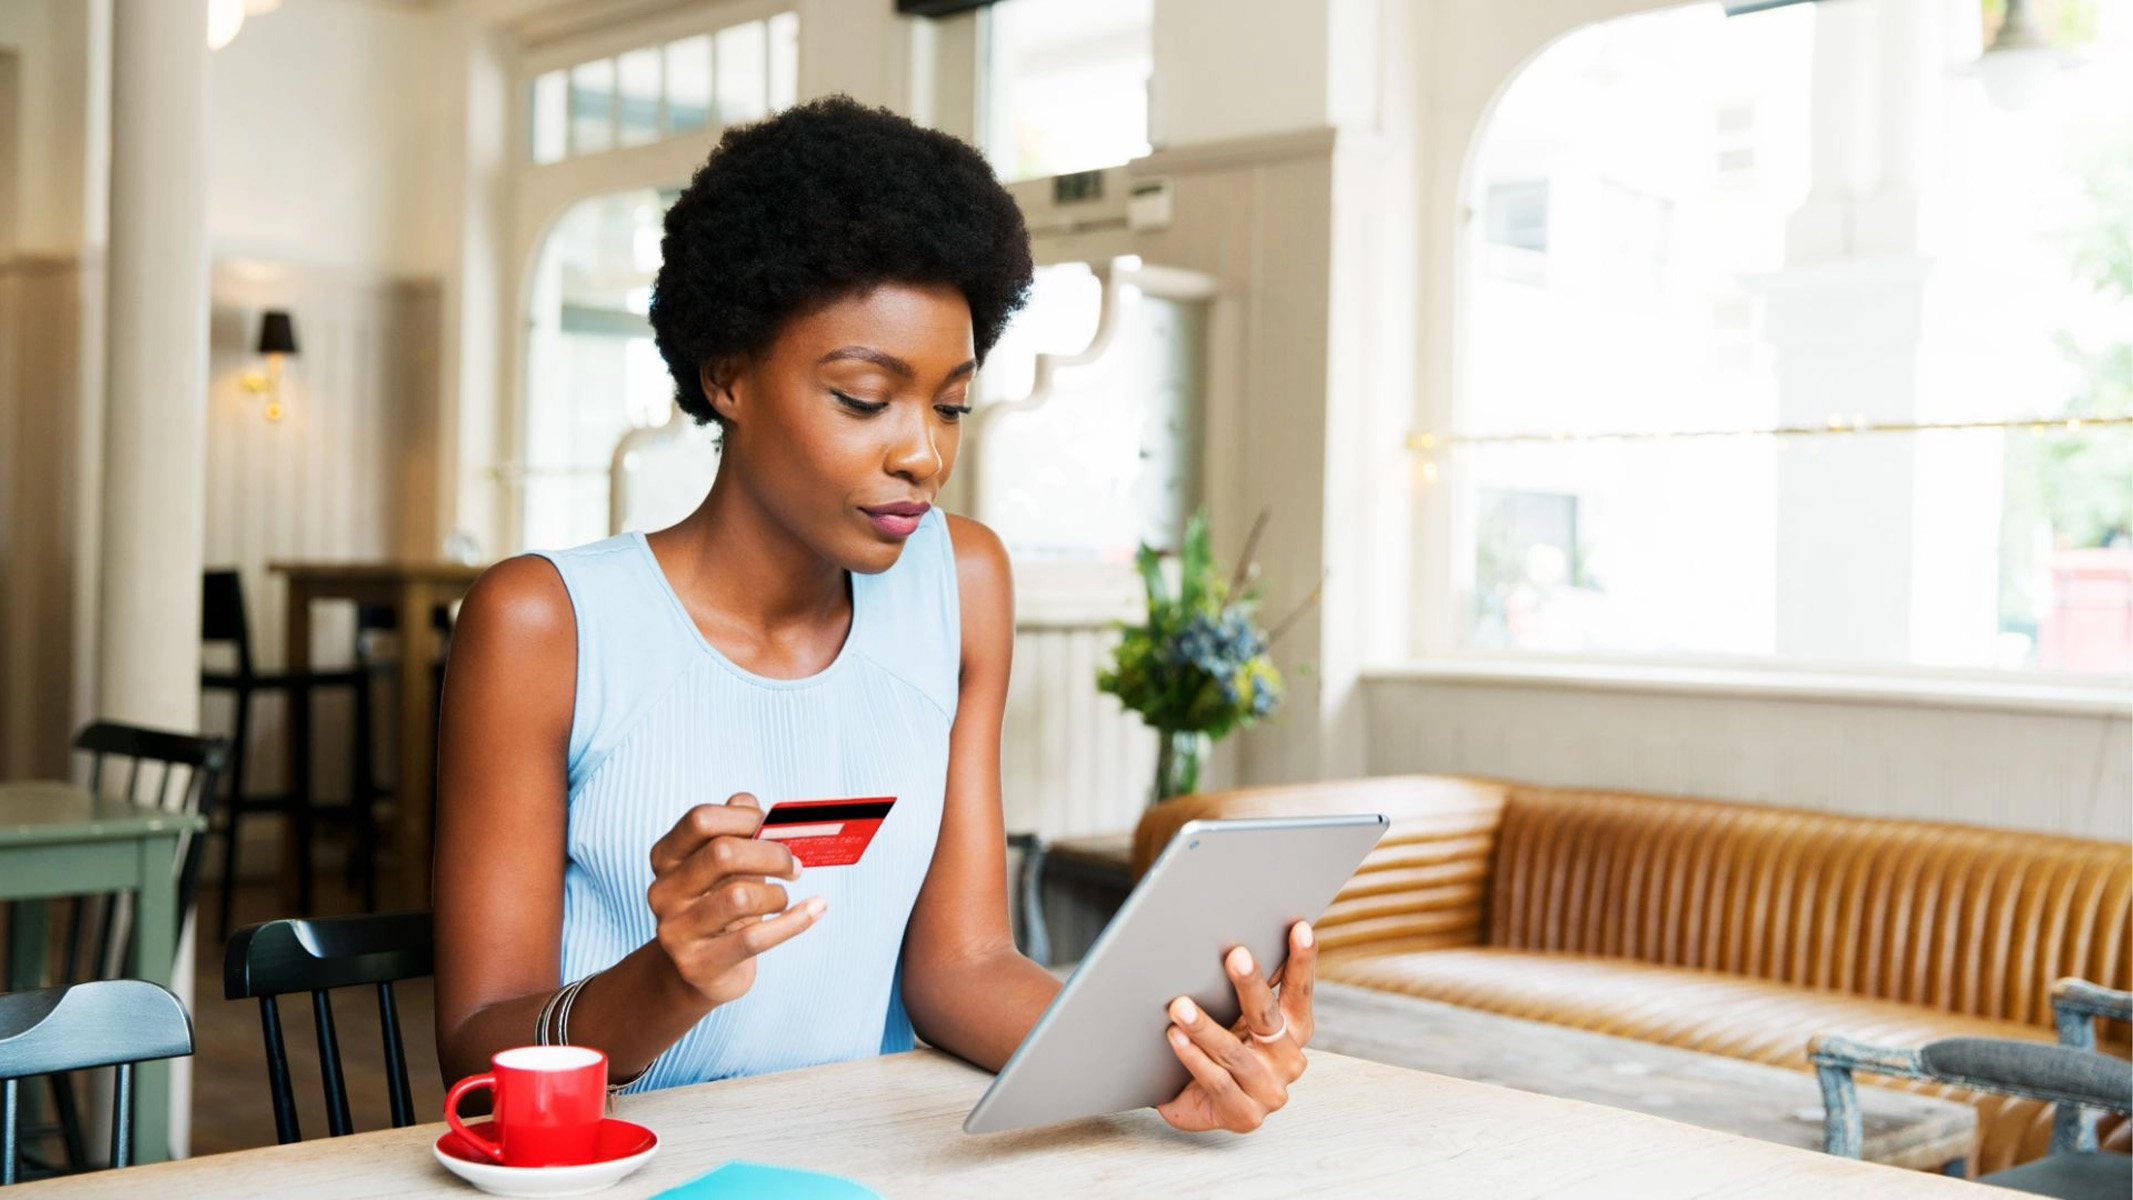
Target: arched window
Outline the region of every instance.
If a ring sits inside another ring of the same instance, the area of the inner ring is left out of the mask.
[[[2063,72],[2024,110],[1997,109],[1972,69],[1982,42],[1975,5],[1852,0],[1728,17],[1716,2],[1605,22],[1556,42],[1510,83],[1478,138],[1466,180],[1456,423],[1427,449],[1423,474],[1452,489],[1454,595],[1464,650],[1621,658],[2095,673],[2133,670],[2133,429],[2108,421],[2133,416],[2133,279],[2125,249],[2133,203],[2133,19],[2069,0],[2061,30],[2084,40],[2085,66]]]

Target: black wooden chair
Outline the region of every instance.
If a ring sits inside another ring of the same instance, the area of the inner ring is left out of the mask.
[[[136,804],[214,819],[220,777],[229,767],[231,748],[228,738],[174,732],[100,720],[84,727],[75,737],[74,748],[89,755],[88,787],[94,793],[124,797]],[[130,937],[130,896],[120,896],[102,905],[101,933],[92,943],[86,936],[89,904],[76,900],[67,938],[61,983],[78,983],[118,975]],[[180,932],[193,903],[205,838],[188,833],[180,842],[176,909]]]
[[[136,1063],[189,1055],[194,1051],[190,1018],[176,997],[158,985],[141,980],[121,979],[89,982],[59,988],[0,994],[0,1185],[18,1181],[19,1085],[24,1078],[46,1075],[62,1078],[66,1072],[105,1066],[117,1066],[112,1127],[111,1165],[122,1168],[132,1162],[133,1067]]]
[[[432,922],[428,910],[310,920],[278,920],[241,929],[230,939],[225,954],[225,996],[230,999],[253,998],[260,1000],[270,1089],[278,1141],[288,1143],[302,1140],[277,1000],[282,995],[309,991],[315,1016],[329,1134],[339,1136],[354,1132],[330,994],[331,989],[372,984],[377,989],[393,1128],[416,1124],[393,985],[397,981],[428,976],[433,972]]]
[[[88,755],[89,790],[167,811],[197,814],[212,820],[219,777],[228,764],[228,740],[102,721],[86,725],[75,737],[74,748]],[[113,978],[122,973],[132,939],[132,895],[76,897],[67,904],[59,983],[71,985]],[[56,1124],[17,1130],[26,1141],[58,1134],[71,1170],[86,1166],[86,1143],[70,1075],[59,1073],[50,1076]],[[182,839],[176,864],[178,933],[193,903],[204,838],[189,833]],[[12,986],[34,986],[38,981],[10,981]]]
[[[310,797],[285,794],[251,796],[245,790],[245,764],[253,696],[262,692],[283,692],[292,702],[318,688],[347,688],[352,692],[355,720],[351,750],[350,818],[359,831],[375,827],[371,806],[377,790],[371,775],[369,672],[362,669],[311,671],[300,678],[286,672],[260,670],[255,663],[240,574],[233,570],[216,570],[203,574],[201,637],[205,645],[230,645],[234,651],[233,670],[202,670],[202,689],[231,692],[235,706],[233,737],[236,748],[231,767],[227,817],[221,832],[225,849],[217,925],[218,938],[228,936],[241,837],[239,828],[244,817],[264,813],[281,813],[294,823],[300,910],[308,913],[312,906],[312,859],[315,808]],[[308,743],[295,752],[309,755]]]

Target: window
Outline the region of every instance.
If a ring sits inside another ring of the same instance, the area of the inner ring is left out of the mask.
[[[1004,0],[988,9],[984,147],[997,172],[1007,181],[1028,179],[1118,165],[1149,152],[1147,89],[1152,67],[1150,36],[1153,0]]]
[[[2133,25],[2082,21],[2086,65],[2060,74],[2031,108],[2003,112],[1963,66],[1979,52],[1975,9],[1857,0],[1726,17],[1715,3],[1603,22],[1555,43],[1511,82],[1477,141],[1468,178],[1460,382],[1453,427],[1420,450],[1454,514],[1453,589],[1463,650],[1664,660],[1779,661],[1803,665],[2118,674],[2133,670],[2133,427],[2133,173]]]
[[[1151,295],[1127,282],[1120,285],[1114,334],[1096,361],[1055,371],[1047,400],[1036,408],[987,417],[981,437],[964,442],[968,452],[982,455],[978,512],[1000,535],[1017,561],[1048,560],[1128,564],[1141,543],[1174,548],[1200,492],[1197,471],[1205,331],[1204,305]],[[980,377],[981,401],[1018,400],[1031,393],[1036,354],[1073,355],[1085,351],[1096,333],[1102,305],[1102,283],[1085,263],[1040,267],[1029,304],[1003,334]]]
[[[521,545],[543,549],[576,545],[608,536],[609,469],[613,452],[626,432],[666,424],[673,410],[673,388],[647,322],[650,288],[660,263],[660,228],[672,194],[633,189],[582,201],[560,217],[541,247],[532,279],[524,440]],[[715,465],[710,436],[693,432],[665,456],[635,506],[648,524],[664,524],[689,511],[708,487]]]
[[[795,103],[797,89],[798,16],[789,12],[543,71],[530,81],[528,155],[537,164],[646,144],[707,127],[755,120]]]

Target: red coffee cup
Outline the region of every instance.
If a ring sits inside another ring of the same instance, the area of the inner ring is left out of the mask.
[[[452,1086],[444,1102],[445,1118],[454,1132],[469,1146],[506,1167],[536,1167],[585,1164],[595,1160],[599,1128],[603,1119],[608,1062],[600,1050],[579,1046],[532,1046],[503,1050],[492,1057],[492,1072],[462,1079]],[[494,1089],[493,1119],[483,1125],[467,1126],[458,1115],[459,1100],[468,1093],[483,1087]]]

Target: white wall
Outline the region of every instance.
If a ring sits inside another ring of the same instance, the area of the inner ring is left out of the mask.
[[[94,0],[10,0],[0,6],[0,46],[10,46],[19,53],[19,106],[18,171],[0,183],[14,191],[19,249],[43,253],[72,253],[84,243],[102,240],[104,156],[96,151],[108,126],[108,72],[98,64],[100,45],[108,56],[108,8]],[[0,253],[12,248],[0,241]]]
[[[433,18],[417,10],[345,0],[286,0],[277,11],[247,20],[236,39],[212,57],[209,229],[213,254],[219,258],[254,258],[401,275],[434,274],[440,266],[433,223],[427,220],[434,138],[424,110],[436,84],[429,73]]]
[[[1374,673],[1367,685],[1372,773],[1472,774],[1533,783],[1690,795],[1839,812],[2016,828],[2125,841],[2133,832],[2133,719],[2120,707],[2065,698],[1870,688],[1840,680],[1738,680],[1728,683],[1656,671],[1644,680],[1505,670],[1493,674],[1446,665]]]

